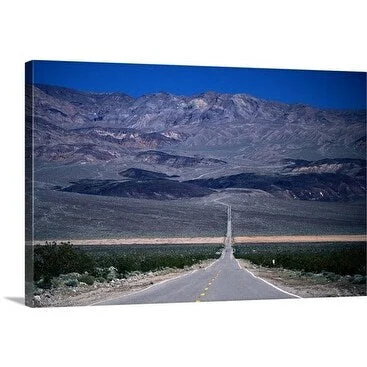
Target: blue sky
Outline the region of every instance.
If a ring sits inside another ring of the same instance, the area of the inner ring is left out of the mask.
[[[181,95],[193,95],[208,91],[214,91],[222,93],[246,93],[261,98],[288,103],[300,103],[322,108],[345,109],[366,109],[366,73],[358,72],[319,71],[218,67],[180,66],[130,64],[48,61],[34,61],[33,66],[33,82],[68,87],[83,91],[100,92],[122,92],[135,97],[150,93],[165,92]],[[31,73],[26,73],[26,79],[28,83],[32,82]]]

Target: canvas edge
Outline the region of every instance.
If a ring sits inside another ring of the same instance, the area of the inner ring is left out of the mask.
[[[34,61],[29,61],[25,63],[25,82],[24,86],[25,100],[24,113],[25,123],[24,127],[25,131],[25,191],[25,215],[24,219],[25,223],[25,265],[25,306],[34,307],[33,296],[34,268],[34,249],[33,245],[34,233],[34,212],[33,208],[34,202],[34,185],[33,174],[34,170],[33,151],[33,113],[30,120],[25,109],[30,108],[33,110],[33,89]]]

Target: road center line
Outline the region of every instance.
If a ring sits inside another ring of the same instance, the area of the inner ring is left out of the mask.
[[[214,281],[218,276],[221,270],[220,270],[213,279],[211,279],[207,286],[208,287],[205,287],[203,291],[200,294],[195,301],[196,302],[201,302],[201,297],[204,297],[212,284],[213,284]]]
[[[181,274],[175,277],[168,279],[166,279],[151,285],[147,287],[137,291],[131,291],[125,294],[118,296],[105,300],[101,300],[90,304],[90,306],[101,305],[105,304],[103,303],[134,295],[139,294],[147,291],[155,287],[161,286],[161,285],[175,280],[181,278],[191,275],[198,271],[198,269],[195,269],[185,274]]]

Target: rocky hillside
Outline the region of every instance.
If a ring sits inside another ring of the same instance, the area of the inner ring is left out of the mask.
[[[222,160],[210,158],[196,157],[185,156],[179,155],[174,155],[158,151],[150,150],[136,154],[136,158],[146,163],[164,165],[176,168],[188,167],[197,166],[203,166],[224,165],[228,163]]]
[[[244,173],[240,174],[216,178],[195,180],[189,181],[190,184],[198,185],[202,187],[219,190],[223,190],[231,188],[240,188],[261,190],[279,197],[287,199],[294,199],[316,201],[346,201],[361,198],[365,196],[365,183],[347,175],[331,173],[306,173],[295,175],[283,174],[285,175],[259,175],[252,173]]]
[[[327,173],[342,174],[365,180],[366,170],[366,159],[337,158],[332,159],[325,159],[316,161],[298,160],[293,160],[289,159],[283,161],[288,164],[285,168],[285,172],[290,172],[295,174],[300,173]]]
[[[26,94],[30,97],[33,88],[35,105],[34,110],[36,155],[42,159],[51,161],[58,160],[66,161],[83,160],[83,154],[86,161],[97,160],[105,161],[121,157],[128,151],[166,150],[170,148],[170,154],[178,148],[186,150],[216,150],[220,147],[242,158],[268,161],[290,157],[301,159],[318,159],[339,157],[348,158],[364,158],[366,144],[366,111],[341,111],[323,110],[304,105],[291,105],[264,100],[244,94],[222,94],[210,92],[192,96],[178,96],[165,93],[159,93],[133,98],[122,93],[102,94],[81,92],[65,88],[42,85],[32,87],[27,85]],[[137,157],[144,160],[153,160],[178,167],[182,164],[201,164],[222,163],[199,160],[184,160],[150,152]],[[26,116],[31,116],[31,99],[27,97]],[[215,158],[206,155],[200,158]]]
[[[46,85],[26,86],[26,128],[27,136],[33,133],[34,155],[38,162],[47,162],[47,166],[65,167],[75,165],[79,176],[67,175],[74,180],[67,186],[60,186],[58,190],[92,195],[115,196],[165,200],[207,196],[219,191],[242,189],[263,191],[268,194],[288,199],[328,201],[344,201],[364,198],[366,185],[366,111],[341,111],[323,110],[304,105],[292,105],[264,100],[245,94],[224,94],[208,92],[192,96],[178,96],[166,93],[158,93],[134,98],[122,93],[90,93]],[[84,165],[87,176],[80,174],[80,162]],[[28,139],[27,156],[31,155],[30,139]],[[97,167],[96,171],[89,171],[89,163]],[[112,162],[105,171],[98,168],[107,166],[107,162]],[[33,92],[34,108],[30,105]],[[100,172],[96,176],[89,172]]]
[[[92,180],[88,179],[80,180],[67,187],[61,189],[61,191],[68,192],[74,192],[82,194],[106,196],[127,197],[148,199],[163,200],[188,198],[205,196],[210,194],[213,192],[211,189],[202,187],[189,183],[166,179],[158,179],[148,178],[150,179],[137,180],[135,179],[123,181],[111,180]]]
[[[55,188],[58,190],[83,194],[108,196],[127,197],[161,200],[206,196],[218,192],[224,192],[229,189],[246,189],[249,194],[251,190],[262,191],[283,198],[316,201],[348,201],[364,197],[365,193],[365,177],[363,180],[352,176],[338,173],[307,173],[297,174],[261,175],[253,173],[245,173],[215,178],[180,181],[178,176],[171,176],[158,172],[133,168],[120,172],[123,180],[107,180],[85,179],[73,182],[69,186],[62,188]]]

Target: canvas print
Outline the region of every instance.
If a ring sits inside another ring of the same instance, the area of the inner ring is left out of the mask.
[[[30,61],[25,64],[25,188],[26,202],[25,225],[25,281],[26,305],[36,307],[137,304],[285,299],[317,297],[366,296],[366,72],[300,70],[50,61]]]

